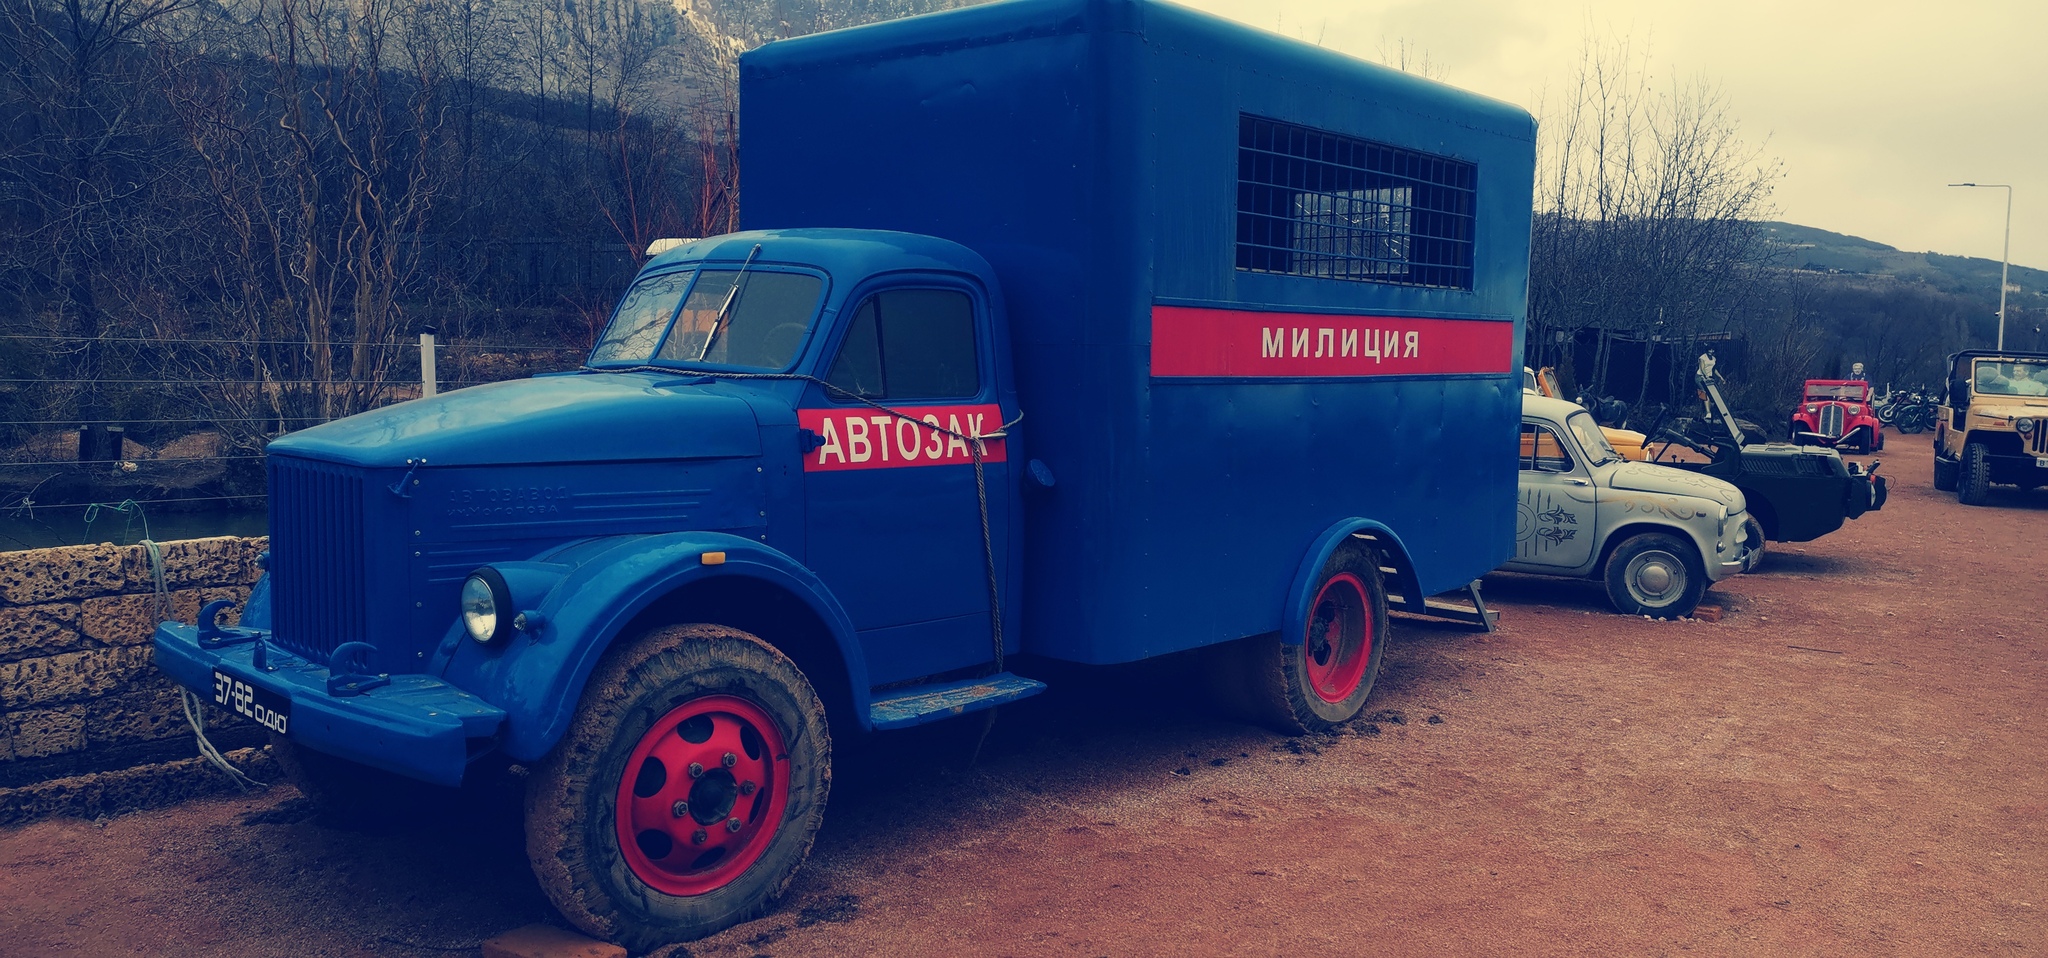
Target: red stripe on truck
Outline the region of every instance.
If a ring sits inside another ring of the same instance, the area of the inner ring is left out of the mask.
[[[999,405],[893,407],[902,417],[867,406],[840,408],[807,408],[798,410],[800,427],[817,435],[822,443],[804,455],[805,472],[909,467],[973,463],[968,437],[982,436],[1001,431],[1002,419]],[[1005,462],[1005,442],[999,438],[986,440],[983,462]]]
[[[1506,374],[1512,371],[1514,324],[1505,321],[1410,318],[1264,312],[1158,305],[1152,312],[1151,372],[1154,377],[1359,377],[1426,374]]]

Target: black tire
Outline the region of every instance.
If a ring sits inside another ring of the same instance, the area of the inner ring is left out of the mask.
[[[287,738],[273,734],[269,738],[269,751],[290,783],[309,800],[318,816],[327,823],[347,828],[378,829],[429,821],[453,807],[460,793],[455,789],[437,786],[303,747]]]
[[[1765,558],[1767,539],[1761,522],[1753,514],[1745,517],[1743,532],[1746,546],[1749,550],[1742,570],[1744,574],[1753,573],[1762,567]]]
[[[1639,533],[1622,542],[1609,556],[1603,573],[1610,602],[1622,613],[1660,618],[1680,618],[1690,615],[1704,594],[1708,582],[1698,551],[1692,543],[1677,536],[1663,533]]]
[[[1935,489],[1939,491],[1956,491],[1958,478],[1958,462],[1943,458],[1938,451],[1933,466],[1932,482]]]
[[[1988,447],[1981,443],[1968,443],[1964,447],[1958,470],[1956,489],[1958,500],[1963,505],[1982,505],[1987,503],[1990,483]]]
[[[1293,643],[1282,643],[1278,634],[1256,638],[1247,647],[1255,658],[1249,674],[1257,677],[1256,694],[1264,721],[1285,734],[1325,732],[1359,716],[1380,673],[1390,630],[1387,598],[1376,555],[1368,548],[1348,547],[1340,549],[1325,565],[1314,589],[1307,637]]]
[[[731,628],[699,624],[659,628],[611,650],[592,674],[569,730],[528,780],[525,835],[530,863],[548,897],[574,926],[638,952],[672,942],[699,938],[763,914],[784,894],[812,847],[827,799],[831,775],[831,742],[824,708],[810,682],[784,654],[751,635]],[[629,771],[639,804],[626,799],[627,829],[644,826],[629,849],[621,838],[620,815]],[[675,813],[637,820],[647,806],[665,807],[673,797]],[[684,861],[685,842],[710,848]],[[710,759],[670,770],[701,751]],[[637,751],[646,757],[628,770]]]

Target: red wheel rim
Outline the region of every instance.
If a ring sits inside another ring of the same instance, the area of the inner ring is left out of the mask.
[[[692,700],[667,712],[643,735],[624,766],[616,798],[616,830],[625,862],[639,879],[661,893],[680,897],[706,894],[728,885],[761,857],[775,836],[788,799],[788,758],[779,729],[759,706],[734,696],[714,695]]]
[[[1328,703],[1342,703],[1358,689],[1372,655],[1373,627],[1367,589],[1357,575],[1345,571],[1328,579],[1315,598],[1302,648],[1306,675],[1311,691]]]

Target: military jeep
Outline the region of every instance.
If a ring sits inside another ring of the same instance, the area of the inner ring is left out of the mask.
[[[1968,505],[1985,505],[1991,483],[2008,484],[2027,489],[2048,485],[2048,352],[1968,350],[1949,356],[1949,379],[1944,402],[1937,413],[1933,483],[1937,490],[1956,492],[1959,502]]]

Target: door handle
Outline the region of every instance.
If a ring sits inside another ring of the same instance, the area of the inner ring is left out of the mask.
[[[1568,477],[1563,481],[1567,484],[1578,486],[1591,486],[1590,481],[1585,479],[1572,477]]]

